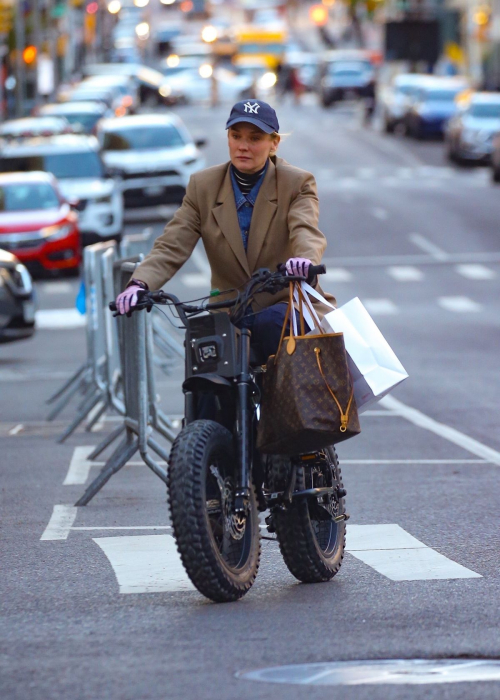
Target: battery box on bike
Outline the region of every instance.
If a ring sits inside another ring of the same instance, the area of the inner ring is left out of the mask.
[[[190,318],[186,332],[186,378],[202,374],[216,374],[223,377],[231,378],[237,376],[239,372],[238,357],[238,351],[240,339],[240,330],[231,323],[229,316],[225,313],[212,313],[195,318]]]

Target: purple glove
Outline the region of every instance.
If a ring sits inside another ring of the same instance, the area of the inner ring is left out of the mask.
[[[286,263],[286,268],[287,274],[297,276],[302,276],[307,278],[309,269],[312,263],[309,259],[301,258],[290,258]]]
[[[129,286],[121,293],[117,296],[116,301],[116,305],[119,313],[123,315],[129,312],[131,308],[137,304],[138,300],[138,291],[144,291],[144,288],[139,285],[134,284]]]

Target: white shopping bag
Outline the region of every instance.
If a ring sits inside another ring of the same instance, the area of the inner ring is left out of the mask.
[[[388,393],[409,376],[358,297],[337,308],[328,303],[320,294],[309,285],[302,283],[303,292],[332,307],[332,311],[326,314],[321,322],[322,329],[327,332],[342,332],[348,357],[348,362],[354,385],[354,395],[359,413],[361,413]],[[318,320],[311,303],[306,310],[304,306],[304,319],[313,330],[309,333],[318,334],[313,317]]]

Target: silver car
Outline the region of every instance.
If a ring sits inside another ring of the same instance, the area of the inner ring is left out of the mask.
[[[447,148],[447,154],[450,160],[456,162],[489,162],[493,148],[493,139],[496,133],[500,132],[500,93],[479,92],[474,94],[464,104],[457,115],[448,123],[445,133]]]
[[[201,140],[195,142],[181,120],[174,115],[147,114],[102,120],[99,125],[97,134],[102,150],[102,156],[107,168],[122,178],[121,185],[125,207],[136,208],[178,203],[182,201],[191,174],[204,167],[204,161],[198,148],[205,143]]]
[[[429,75],[417,74],[400,74],[395,77],[391,85],[381,89],[379,96],[384,130],[387,133],[393,133],[397,127],[404,124],[405,116],[410,106],[412,100],[419,88],[429,79]]]

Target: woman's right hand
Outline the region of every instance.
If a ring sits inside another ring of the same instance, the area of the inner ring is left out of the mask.
[[[144,288],[139,285],[132,284],[117,296],[116,301],[116,306],[119,314],[126,314],[137,304],[138,300],[138,291],[144,291]]]

